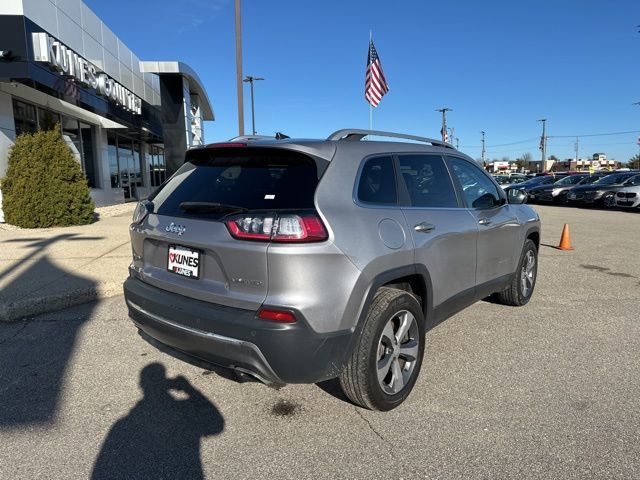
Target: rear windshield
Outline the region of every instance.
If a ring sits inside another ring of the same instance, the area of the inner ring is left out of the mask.
[[[300,153],[281,149],[242,147],[236,148],[208,149],[189,151],[186,162],[150,200],[154,203],[154,213],[172,216],[209,216],[220,217],[222,212],[214,213],[199,211],[185,211],[183,203],[222,204],[251,210],[314,209],[314,195],[318,180],[316,164],[312,158]]]

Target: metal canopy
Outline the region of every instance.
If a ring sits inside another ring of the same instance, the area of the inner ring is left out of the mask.
[[[171,61],[140,61],[140,71],[149,73],[181,75],[187,79],[191,91],[199,96],[200,100],[200,107],[202,111],[202,118],[205,120],[215,120],[214,112],[204,86],[195,71],[189,66],[183,62]]]

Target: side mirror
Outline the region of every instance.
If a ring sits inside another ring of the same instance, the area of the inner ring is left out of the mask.
[[[507,193],[508,203],[511,204],[522,204],[526,203],[527,195],[526,191],[518,189],[509,189]]]

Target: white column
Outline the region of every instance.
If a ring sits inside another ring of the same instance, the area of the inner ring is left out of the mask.
[[[13,111],[12,97],[6,93],[0,92],[0,178],[5,176],[8,164],[8,157],[9,151],[15,140],[16,135]],[[2,211],[2,193],[0,190],[0,223],[4,223],[4,215]]]

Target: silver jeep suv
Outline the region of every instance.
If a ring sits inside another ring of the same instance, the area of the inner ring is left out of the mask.
[[[403,402],[413,388],[422,365],[426,330],[471,304],[492,294],[502,304],[519,306],[528,303],[535,287],[540,229],[538,214],[524,203],[527,194],[516,190],[507,195],[475,161],[442,141],[393,133],[351,129],[335,132],[325,140],[257,139],[241,138],[187,150],[185,164],[148,200],[138,205],[131,228],[133,260],[124,288],[129,314],[145,338],[166,351],[249,374],[268,384],[311,383],[338,377],[345,394],[355,403],[369,409],[390,410]],[[403,139],[399,141],[365,141],[372,136]]]

